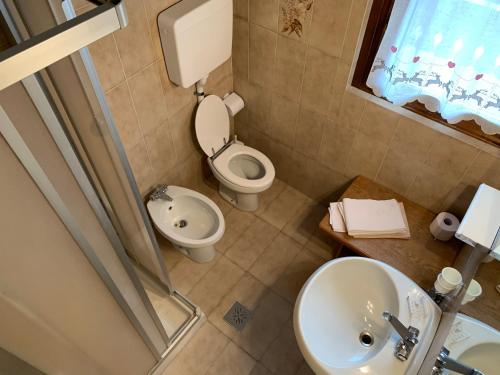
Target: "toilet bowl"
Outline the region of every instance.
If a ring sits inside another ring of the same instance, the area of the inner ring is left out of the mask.
[[[229,116],[222,100],[218,96],[209,95],[200,103],[196,113],[195,126],[197,139],[201,147],[207,156],[210,169],[219,183],[219,192],[224,199],[243,211],[255,211],[258,207],[258,194],[264,191],[270,187],[275,177],[275,169],[269,158],[261,152],[245,145],[235,139],[229,141]]]
[[[225,222],[222,213],[216,204],[207,197],[195,191],[177,186],[168,186],[167,193],[171,201],[161,199],[149,200],[147,204],[147,208],[154,224],[158,231],[165,237],[181,252],[196,262],[203,263],[211,261],[216,254],[214,245],[223,235],[225,228]]]

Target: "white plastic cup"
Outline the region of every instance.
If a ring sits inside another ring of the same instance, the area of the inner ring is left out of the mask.
[[[474,300],[482,294],[482,288],[481,286],[476,280],[472,279],[467,290],[465,295],[462,301],[462,305],[463,305]]]
[[[439,274],[434,284],[434,288],[436,291],[437,292],[441,294],[447,294],[456,288],[448,288],[443,286],[440,282],[441,274]]]
[[[439,283],[445,288],[451,290],[455,289],[458,285],[460,285],[462,281],[462,277],[459,271],[454,268],[450,267],[444,267],[438,277]]]

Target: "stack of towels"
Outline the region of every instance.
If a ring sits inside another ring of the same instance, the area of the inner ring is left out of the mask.
[[[330,216],[330,223],[334,231],[339,232],[346,232],[351,236],[358,238],[389,238],[410,239],[410,232],[403,204],[394,199],[386,200],[356,199],[345,198],[340,202],[331,203],[329,208]]]

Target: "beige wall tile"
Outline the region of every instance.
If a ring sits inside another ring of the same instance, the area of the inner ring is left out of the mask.
[[[342,61],[346,62],[350,64],[353,59],[357,41],[360,32],[365,10],[366,10],[368,1],[366,0],[353,0],[349,17],[348,26],[346,33],[341,57]]]
[[[340,57],[342,50],[345,35],[349,18],[349,14],[351,5],[351,1],[345,0],[315,0],[309,40],[310,45],[323,51],[331,56]]]
[[[371,138],[359,132],[355,132],[353,143],[350,153],[345,173],[350,177],[354,177],[358,175],[363,175],[374,180],[375,178],[387,151],[387,145]]]
[[[211,324],[207,322],[199,330],[175,358],[163,375],[184,375],[205,374],[213,363],[220,357],[229,341],[229,339],[225,336],[216,328]]]
[[[406,197],[434,212],[438,212],[445,199],[457,184],[456,179],[429,167],[424,165],[418,172],[414,182],[410,186],[406,194]]]
[[[128,150],[138,143],[142,139],[142,135],[134,109],[127,84],[123,83],[106,93],[106,99],[119,132],[121,140],[126,150]]]
[[[397,124],[400,117],[397,113],[388,110],[369,101],[366,105],[357,128],[363,134],[375,140],[388,144],[392,138],[396,129]]]
[[[278,0],[250,0],[249,2],[250,22],[267,28],[275,32],[277,31],[278,23]]]
[[[276,63],[274,75],[273,89],[282,96],[292,101],[298,102],[300,99],[300,93],[305,65],[306,50],[306,46],[303,42],[294,40],[283,36],[278,36],[277,44]]]
[[[367,101],[360,97],[345,91],[343,97],[338,119],[338,125],[343,126],[349,127],[355,129],[358,125],[361,119],[361,116],[367,103]]]
[[[209,271],[194,287],[189,294],[188,297],[203,310],[205,314],[209,315],[212,310],[217,306],[223,297],[227,294],[243,275],[244,271],[224,256],[221,256]]]
[[[327,202],[335,201],[335,198],[339,196],[339,191],[342,192],[348,186],[347,183],[350,178],[339,172],[317,162],[316,160],[308,159],[306,165],[309,175],[308,182],[305,188],[301,191],[309,196],[313,199],[319,202]]]
[[[314,0],[297,1],[283,0],[279,0],[279,12],[278,29],[281,34],[293,39],[306,41],[310,32],[313,9]]]
[[[140,192],[143,196],[149,192],[155,183],[155,178],[153,170],[148,156],[146,147],[144,142],[141,139],[137,144],[127,151],[127,156],[137,184]]]
[[[119,30],[114,33],[118,49],[127,77],[132,75],[152,63],[154,59],[152,40],[149,33],[149,25],[142,0],[125,0],[129,22],[126,28]]]
[[[250,125],[253,126],[263,132],[267,132],[268,124],[270,119],[272,100],[272,93],[258,85],[249,82],[243,79],[237,79],[235,83],[235,89],[239,95],[241,95],[245,103],[246,108],[244,111],[248,112],[247,120]]]
[[[437,132],[423,125],[405,117],[401,116],[396,130],[395,135],[390,144],[390,148],[399,154],[403,154],[415,160],[422,162],[426,160],[431,145],[434,138],[438,136]]]
[[[170,128],[174,144],[175,151],[178,162],[182,162],[188,158],[198,147],[194,131],[194,107],[190,104],[184,107],[169,119]]]
[[[225,255],[236,264],[245,270],[249,269],[262,253],[278,234],[278,229],[259,218],[257,218],[234,243],[230,246]]]
[[[306,64],[302,88],[301,105],[306,108],[314,110],[320,113],[327,114],[331,97],[331,89],[337,68],[337,59],[313,48],[308,48],[307,53]]]
[[[156,58],[163,59],[163,52],[161,44],[159,32],[157,19],[159,14],[167,8],[174,4],[180,0],[143,0],[146,7],[146,11],[148,19],[150,33],[152,38],[153,48]]]
[[[113,35],[109,35],[89,45],[89,50],[92,56],[99,78],[99,80],[105,92],[106,91],[122,82],[125,78]]]
[[[221,85],[224,81],[233,76],[231,59],[228,59],[209,74],[207,84],[205,87],[205,91],[207,95],[213,92],[213,89]]]
[[[251,0],[235,0],[233,1],[234,11],[234,16],[239,17],[243,19],[248,20],[249,6],[249,1]]]
[[[274,373],[282,375],[295,375],[304,361],[296,340],[291,320],[285,324],[285,326],[276,341],[273,342],[262,359],[263,365]]]
[[[312,158],[317,158],[319,154],[324,129],[328,126],[326,116],[320,114],[301,107],[297,123],[294,149],[299,152]]]
[[[346,87],[350,84],[348,82],[351,65],[340,60],[338,64],[337,69],[331,91],[331,100],[329,106],[329,117],[333,119],[337,118],[340,112]]]
[[[252,370],[256,362],[245,352],[233,343],[229,341],[229,343],[221,354],[207,372],[206,375],[248,375]]]
[[[158,63],[158,69],[164,94],[165,100],[163,104],[166,108],[167,118],[171,118],[179,112],[180,110],[188,105],[194,106],[197,100],[196,98],[194,86],[189,88],[185,88],[175,85],[169,78],[167,69],[165,64],[161,59]]]
[[[133,100],[141,127],[144,133],[149,133],[166,121],[167,115],[165,104],[165,100],[157,66],[153,64],[130,79],[129,84]]]
[[[355,134],[354,130],[342,123],[337,123],[330,121],[325,127],[321,144],[319,150],[319,157],[321,163],[329,167],[342,173],[346,172],[346,169]]]
[[[299,108],[298,104],[276,94],[272,99],[272,105],[269,126],[267,133],[276,140],[291,147],[294,146],[296,125]]]
[[[176,165],[176,156],[172,139],[168,123],[165,123],[149,133],[145,135],[146,144],[151,162],[157,181]]]
[[[474,185],[478,185],[482,183],[488,184],[496,189],[500,189],[500,159],[484,152],[481,152],[474,160],[466,172],[462,182]]]
[[[459,179],[466,170],[472,163],[479,152],[477,149],[460,141],[442,134],[436,134],[431,144],[426,162],[425,163],[434,170],[442,172],[454,177],[454,178]]]
[[[452,213],[460,219],[464,216],[477,190],[477,185],[472,185],[461,182],[456,186],[449,192],[441,203],[441,206],[435,211],[439,212],[443,212],[443,211]]]
[[[264,87],[271,87],[274,76],[274,70],[277,40],[277,34],[263,27],[251,23],[250,26],[249,49],[250,53],[249,62],[249,73],[250,81]]]
[[[383,162],[376,181],[390,188],[403,196],[415,178],[422,163],[420,163],[406,154],[397,153],[391,150],[389,150]]]
[[[249,67],[249,23],[243,19],[235,17],[233,25],[234,29],[233,34],[233,41],[232,60],[234,75],[236,76],[240,76],[248,81]]]
[[[281,276],[287,267],[301,248],[299,244],[289,237],[280,233],[266,249],[253,265],[249,271],[251,274],[267,286],[272,286]]]

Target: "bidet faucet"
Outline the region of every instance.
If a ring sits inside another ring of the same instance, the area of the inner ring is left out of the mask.
[[[438,357],[432,370],[431,375],[441,375],[444,369],[450,370],[460,374],[467,375],[485,375],[480,371],[465,365],[449,357],[450,352],[446,347],[442,347],[441,351]]]
[[[153,202],[159,199],[162,199],[171,202],[174,200],[167,194],[168,186],[166,185],[160,185],[150,194],[150,198]]]
[[[407,328],[393,315],[386,310],[382,315],[384,319],[390,323],[400,336],[401,338],[396,345],[394,354],[398,359],[402,361],[406,361],[409,357],[414,347],[418,342],[417,338],[419,334],[419,330],[417,328],[410,326]]]

